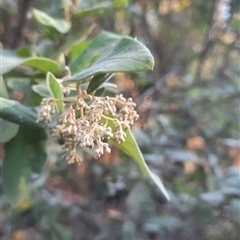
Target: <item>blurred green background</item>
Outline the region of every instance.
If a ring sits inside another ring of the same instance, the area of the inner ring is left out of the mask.
[[[116,74],[112,82],[116,83],[124,96],[131,97],[136,101],[140,119],[132,130],[150,168],[162,178],[171,198],[169,203],[163,204],[159,191],[150,181],[142,179],[140,171],[136,164],[116,148],[112,146],[112,153],[94,161],[88,153],[84,155],[85,162],[80,165],[69,165],[61,159],[62,151],[58,142],[48,136],[47,161],[42,171],[32,176],[31,189],[31,200],[14,209],[9,205],[1,186],[1,214],[0,239],[19,240],[37,239],[42,240],[60,239],[87,240],[177,240],[238,240],[240,235],[240,169],[239,139],[240,43],[239,37],[240,23],[240,9],[238,0],[131,0],[107,1],[85,0],[3,0],[1,4],[0,30],[1,34],[1,48],[14,50],[24,46],[33,46],[38,55],[48,57],[68,50],[60,48],[70,36],[64,32],[57,38],[45,32],[31,17],[31,7],[36,8],[55,18],[63,18],[72,22],[71,31],[75,37],[81,36],[81,42],[76,43],[66,58],[66,63],[75,58],[74,53],[89,45],[88,41],[94,37],[102,30],[135,37],[150,49],[155,59],[154,71],[132,74]],[[27,94],[25,86],[10,80],[6,83],[12,98],[24,103],[24,98]],[[1,143],[1,165],[4,160],[5,145]]]

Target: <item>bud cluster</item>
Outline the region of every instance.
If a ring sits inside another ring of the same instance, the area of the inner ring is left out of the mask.
[[[56,112],[56,105],[53,98],[44,98],[41,103],[41,107],[39,112],[39,116],[37,122],[42,123],[48,123],[52,121],[51,116],[52,115]]]
[[[106,140],[111,139],[119,144],[125,141],[126,134],[124,131],[129,130],[131,126],[139,117],[135,110],[136,105],[131,98],[126,99],[121,94],[114,97],[100,97],[89,95],[86,91],[82,91],[76,98],[65,98],[64,101],[68,104],[65,111],[59,116],[57,124],[53,131],[53,135],[64,140],[65,146],[69,152],[63,157],[69,163],[82,162],[76,151],[77,146],[84,148],[94,149],[94,158],[98,159],[105,153],[110,153],[111,150]],[[42,101],[38,122],[47,123],[51,121],[51,115],[55,113],[56,108],[56,104],[53,98],[47,98]],[[114,126],[115,127],[110,127],[109,125]]]

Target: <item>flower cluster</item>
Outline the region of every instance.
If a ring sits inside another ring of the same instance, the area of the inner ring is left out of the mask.
[[[65,98],[66,106],[66,110],[59,116],[57,124],[53,131],[53,135],[64,140],[65,146],[69,152],[64,157],[69,163],[82,162],[76,151],[76,147],[79,146],[83,148],[89,148],[94,150],[94,158],[100,158],[105,153],[110,153],[111,151],[107,142],[108,139],[112,139],[118,144],[125,141],[126,134],[125,131],[130,129],[130,127],[139,117],[135,110],[135,104],[131,98],[125,99],[121,94],[114,97],[100,97],[89,95],[86,91],[82,91],[76,98]],[[56,104],[53,98],[47,98],[42,101],[38,122],[47,123],[51,121],[51,115],[55,113],[56,109]]]
[[[39,112],[39,117],[37,121],[37,122],[42,123],[40,122],[44,123],[48,123],[52,121],[51,116],[52,115],[56,112],[56,106],[53,98],[45,98],[42,100],[41,107],[41,108]]]

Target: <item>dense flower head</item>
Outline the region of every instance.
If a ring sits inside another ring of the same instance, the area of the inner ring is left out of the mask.
[[[39,112],[39,116],[37,122],[48,123],[52,121],[51,116],[52,115],[54,114],[56,110],[56,106],[53,98],[44,98],[41,103],[41,107]]]
[[[63,113],[58,116],[58,120],[56,126],[53,130],[53,135],[64,140],[65,146],[68,151],[68,153],[62,157],[69,163],[77,163],[81,162],[81,158],[77,155],[76,148],[78,146],[84,148],[89,148],[94,150],[94,158],[100,158],[105,153],[110,153],[111,150],[107,142],[108,138],[113,140],[119,144],[125,141],[126,135],[125,131],[129,130],[131,126],[139,117],[135,110],[136,105],[131,98],[126,99],[121,94],[114,97],[101,97],[89,95],[86,91],[83,91],[74,98],[65,98],[66,108]],[[47,123],[51,122],[51,116],[56,113],[56,101],[52,98],[45,98],[42,102],[39,114],[38,122]],[[110,122],[115,127],[109,127]]]

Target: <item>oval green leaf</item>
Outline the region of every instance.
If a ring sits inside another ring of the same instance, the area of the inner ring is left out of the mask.
[[[97,74],[99,75],[95,75],[91,80],[88,87],[87,92],[88,93],[90,93],[98,89],[101,85],[109,80],[114,74]]]
[[[92,8],[90,3],[89,6],[86,6],[82,8],[79,8],[79,10],[73,15],[73,19],[76,20],[82,17],[91,15],[95,15],[101,13],[105,12],[104,11],[113,7],[113,3],[110,1],[107,1],[103,2],[95,4],[94,5]],[[79,6],[81,7],[81,5]]]
[[[36,128],[42,128],[42,126],[37,123],[36,122],[37,118],[37,114],[35,112],[21,104],[13,100],[10,100],[0,97],[0,103],[1,101],[0,108],[0,116],[1,118],[20,125],[23,125]]]
[[[89,47],[90,43],[89,41],[86,41],[82,42],[73,46],[70,52],[70,62],[73,62],[77,57],[81,56],[82,53]]]
[[[104,31],[102,31],[98,36],[93,39],[87,48],[83,51],[80,48],[80,52],[77,48],[76,50],[79,56],[75,57],[74,56],[74,60],[70,62],[69,68],[70,68],[72,73],[74,74],[79,72],[89,67],[94,61],[93,61],[96,56],[100,56],[109,49],[113,47],[122,37],[122,36],[108,32]],[[75,52],[74,55],[76,54]]]
[[[52,60],[47,58],[38,57],[36,58],[32,58],[24,60],[23,64],[22,65],[34,68],[41,71],[46,73],[47,71],[51,72],[56,75],[60,75],[62,71],[62,70],[59,64]]]
[[[29,178],[29,169],[26,163],[27,163],[26,148],[24,136],[24,132],[20,130],[16,137],[15,137],[9,142],[5,146],[5,156],[2,171],[3,185],[4,191],[9,201],[14,208],[20,205],[22,201],[26,200],[28,197],[27,185]]]
[[[13,123],[5,120],[1,118],[0,119],[0,130],[1,134],[0,141],[1,143],[5,143],[9,141],[17,134],[19,129],[19,125]]]
[[[40,96],[45,97],[50,97],[51,95],[50,90],[49,92],[49,87],[45,84],[36,84],[38,85],[33,85],[32,87],[33,91],[39,94]]]
[[[36,173],[41,173],[42,170],[45,163],[47,159],[47,152],[46,148],[47,144],[47,135],[46,131],[42,129],[38,129],[34,130],[34,135],[31,128],[25,128],[24,131],[25,140],[27,147],[28,145],[27,151],[28,149],[28,159],[27,159],[32,171]]]
[[[64,19],[55,19],[48,15],[44,12],[37,9],[33,9],[32,14],[35,21],[44,28],[49,31],[53,30],[52,29],[52,28],[59,32],[60,33],[64,34],[68,32],[70,30],[71,26],[71,22],[67,21]]]
[[[63,96],[62,89],[58,81],[52,73],[48,72],[47,75],[47,82],[49,89],[49,90],[51,94],[54,99],[59,100],[56,103],[58,112],[61,113],[63,112],[64,108],[63,101],[60,99],[63,99]]]
[[[110,143],[114,145],[120,149],[126,154],[132,158],[133,158],[140,168],[142,170],[143,174],[149,176],[157,186],[160,190],[166,202],[170,200],[170,197],[161,180],[157,175],[150,170],[146,163],[142,154],[134,137],[131,132],[132,131],[125,131],[126,135],[125,142],[118,144],[110,139]],[[109,121],[108,124],[113,130],[114,126],[113,121]]]
[[[4,74],[8,72],[21,65],[30,67],[43,72],[46,73],[49,71],[58,76],[59,75],[61,74],[62,70],[58,63],[50,59],[41,57],[21,58],[16,55],[10,51],[2,50],[1,61],[2,59],[1,73]]]
[[[32,56],[32,52],[33,52],[32,46],[25,46],[18,48],[15,52],[18,56],[22,57],[27,57],[25,58],[30,57]]]
[[[127,37],[123,37],[117,41],[115,45],[107,51],[102,54],[101,56],[90,68],[86,69],[79,73],[65,80],[62,84],[68,84],[72,82],[79,82],[85,80],[85,79],[94,75],[106,73],[127,72],[145,71],[153,68],[154,64],[154,60],[152,55],[148,48],[146,47],[140,42],[135,39]]]
[[[106,10],[110,10],[113,8],[124,8],[128,6],[128,1],[126,0],[115,0],[113,1],[106,1],[94,4],[94,5],[90,2],[87,1],[82,4],[80,4],[80,6],[77,12],[73,15],[73,19],[76,20],[82,17],[92,15],[96,16],[97,15],[105,13]],[[81,6],[84,5],[83,7]]]

